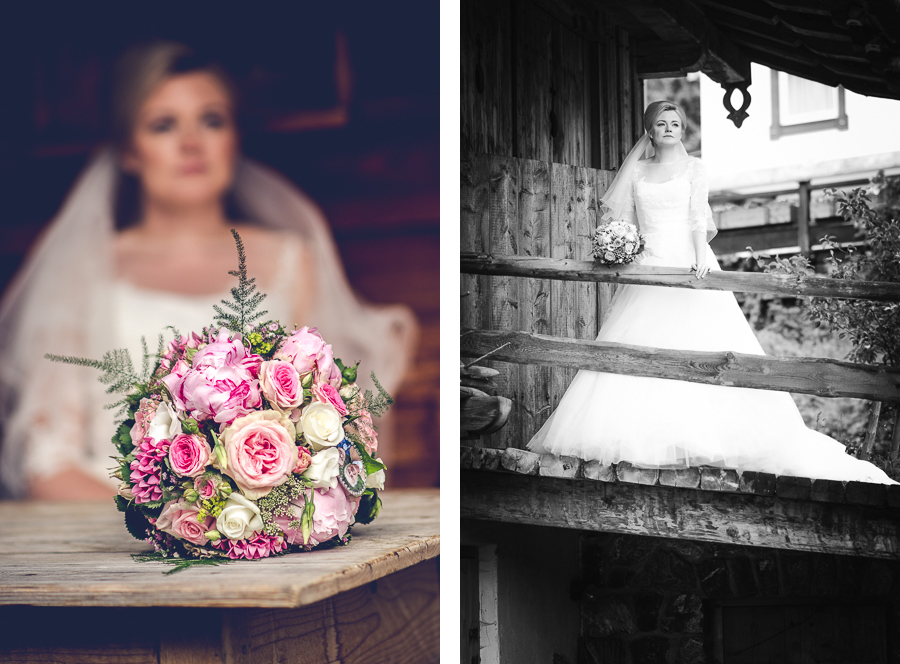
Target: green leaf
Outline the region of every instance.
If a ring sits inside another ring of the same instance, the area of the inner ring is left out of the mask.
[[[371,475],[381,470],[386,469],[386,466],[369,455],[365,447],[360,442],[355,442],[354,445],[360,455],[360,457],[364,464],[367,475]]]
[[[148,535],[148,529],[151,525],[141,510],[137,509],[132,505],[125,510],[125,522],[126,528],[131,535],[135,538],[142,541],[147,539]]]
[[[127,511],[129,503],[124,497],[117,495],[115,497],[115,501],[118,511],[123,512],[123,513]]]
[[[124,456],[129,454],[133,450],[134,446],[130,433],[132,427],[134,423],[134,420],[129,420],[120,424],[113,437],[112,441],[117,450]]]
[[[361,524],[367,524],[372,522],[380,513],[382,506],[382,502],[376,490],[370,489],[364,493],[360,499],[356,516],[355,521]]]
[[[313,526],[313,518],[315,507],[313,500],[309,497],[305,497],[305,503],[301,518],[301,529],[303,540],[303,544],[307,545]]]
[[[143,514],[150,517],[157,517],[161,511],[164,503],[161,501],[151,501],[153,502],[142,503],[137,506]]]

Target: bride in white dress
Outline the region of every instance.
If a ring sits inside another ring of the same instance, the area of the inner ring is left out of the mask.
[[[792,398],[786,392],[717,386],[674,380],[580,370],[555,411],[527,446],[532,451],[596,460],[608,464],[626,460],[639,467],[670,468],[707,465],[821,479],[894,482],[874,465],[849,456],[840,442],[806,427]],[[647,243],[638,263],[652,266],[690,267],[700,279],[719,266],[707,242],[715,233],[709,208],[706,170],[701,160],[688,156],[681,142],[685,126],[684,112],[672,102],[653,102],[644,113],[645,136],[632,150],[602,202],[609,211],[603,218],[620,218],[637,224]],[[627,285],[621,286],[596,340],[643,346],[696,351],[729,351],[760,355],[765,354],[731,292]],[[638,161],[649,142],[656,148],[654,158]]]
[[[373,370],[388,390],[396,388],[409,365],[417,334],[413,313],[403,306],[374,306],[361,302],[351,290],[323,215],[314,203],[281,176],[240,156],[230,80],[216,64],[197,60],[183,45],[160,42],[132,51],[122,62],[114,111],[114,146],[95,155],[5,295],[0,310],[0,420],[4,429],[0,455],[0,483],[6,496],[61,499],[109,499],[117,486],[109,477],[114,415],[102,406],[111,401],[94,370],[52,363],[42,358],[45,353],[99,358],[108,350],[126,347],[139,368],[142,334],[155,352],[157,335],[169,324],[184,332],[199,331],[215,317],[212,305],[230,296],[237,256],[230,228],[237,227],[246,246],[248,270],[267,297],[260,308],[283,323],[316,326],[342,360],[362,362],[361,384]],[[229,198],[241,215],[237,223],[227,215]],[[133,206],[124,205],[129,183],[136,197]]]

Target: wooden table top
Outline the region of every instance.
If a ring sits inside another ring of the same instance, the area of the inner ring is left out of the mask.
[[[351,545],[254,561],[237,561],[217,566],[197,566],[168,575],[162,574],[172,567],[163,563],[134,561],[130,554],[149,551],[148,545],[129,536],[121,515],[112,503],[0,502],[0,605],[20,604],[50,606],[127,606],[254,607],[287,608],[305,606],[438,556],[440,544],[439,489],[396,489],[381,493],[384,506],[380,516],[371,524],[354,526]]]

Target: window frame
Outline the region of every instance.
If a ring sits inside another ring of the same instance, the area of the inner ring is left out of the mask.
[[[777,140],[783,136],[826,130],[835,128],[841,131],[848,130],[848,121],[845,103],[845,89],[840,85],[836,87],[838,107],[837,112],[837,117],[829,119],[792,124],[783,124],[781,119],[780,104],[781,89],[780,74],[791,75],[774,69],[770,70],[772,106],[772,123],[770,129],[770,136],[772,140]]]

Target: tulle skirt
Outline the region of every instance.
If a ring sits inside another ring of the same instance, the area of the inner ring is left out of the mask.
[[[679,467],[707,465],[813,478],[893,483],[888,476],[874,465],[849,456],[840,442],[807,428],[791,396],[785,392],[708,385],[674,380],[614,374],[579,370],[556,410],[527,446],[530,450],[610,463],[626,461],[642,467]],[[764,355],[732,292],[626,285],[619,290],[596,340],[679,350],[724,351]],[[642,264],[670,265],[676,260],[645,256]],[[718,267],[711,250],[707,258]]]

